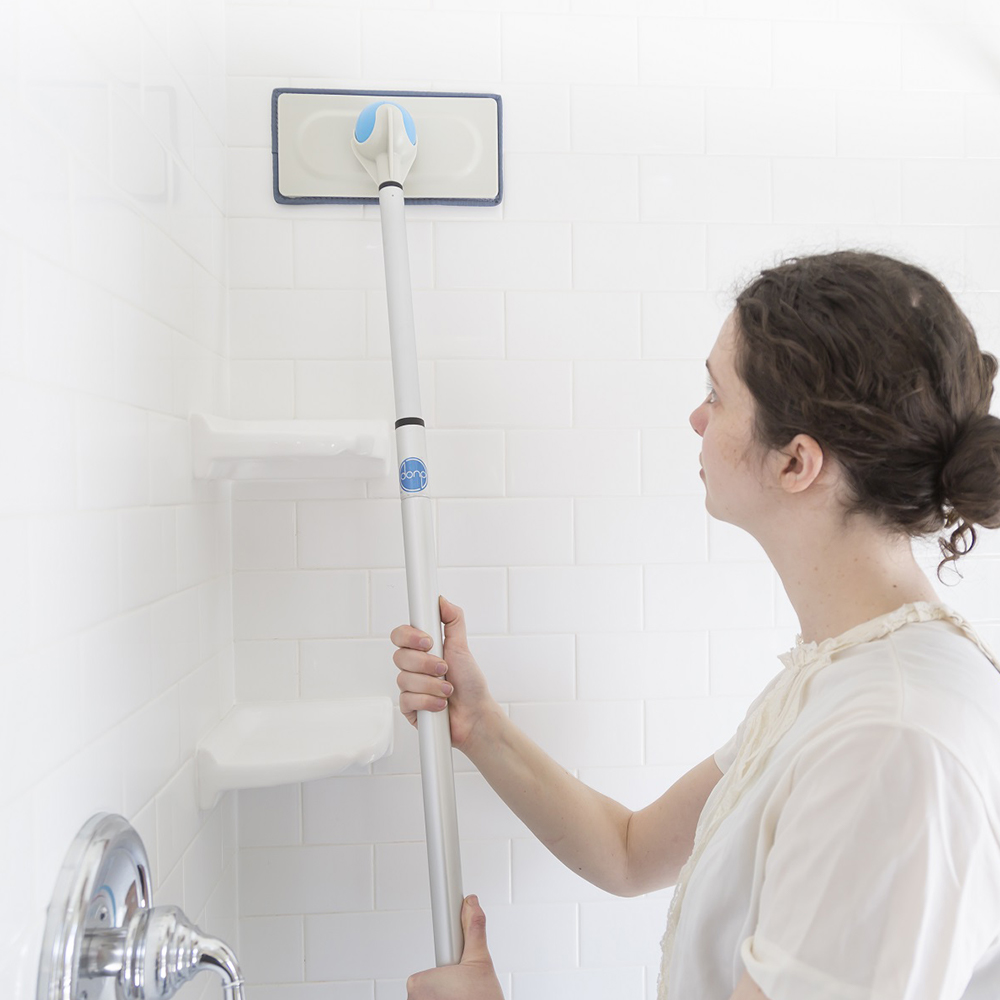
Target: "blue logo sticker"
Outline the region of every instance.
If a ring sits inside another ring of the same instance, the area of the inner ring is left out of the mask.
[[[420,458],[414,457],[408,457],[401,463],[399,472],[400,486],[403,491],[413,493],[420,492],[426,488],[428,476],[426,466]]]

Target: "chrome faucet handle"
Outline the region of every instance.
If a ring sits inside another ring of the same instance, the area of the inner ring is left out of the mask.
[[[222,940],[205,935],[175,906],[152,907],[148,861],[140,837],[121,815],[99,814],[86,823],[72,844],[58,878],[49,911],[39,969],[37,1000],[165,1000],[201,971],[209,968],[220,975],[227,1000],[244,1000],[243,981],[235,955]]]

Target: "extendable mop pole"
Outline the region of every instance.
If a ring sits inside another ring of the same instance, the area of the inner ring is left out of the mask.
[[[443,648],[432,513],[427,487],[426,435],[421,410],[402,183],[416,155],[416,134],[412,117],[403,108],[389,102],[376,102],[361,111],[352,140],[353,149],[378,186],[388,308],[390,344],[396,415],[396,437],[403,527],[405,567],[410,623],[433,638],[430,653],[441,658]],[[463,896],[449,717],[447,709],[441,712],[419,711],[417,717],[436,965],[457,965],[463,950],[461,911]]]

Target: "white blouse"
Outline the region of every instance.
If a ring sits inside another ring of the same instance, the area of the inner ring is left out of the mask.
[[[824,642],[801,645],[781,657],[785,667],[753,704],[733,738],[714,755],[724,775],[705,804],[699,828],[722,802],[724,817],[695,857],[681,901],[659,995],[676,1000],[728,1000],[745,969],[771,1000],[998,1000],[1000,987],[1000,666],[964,620],[942,604],[913,603]],[[757,744],[770,731],[784,730],[754,775],[742,756],[730,776],[750,724]],[[775,726],[775,694],[790,687],[788,671],[797,672],[795,704]],[[727,779],[736,780],[735,769],[748,776],[747,786],[726,796]]]

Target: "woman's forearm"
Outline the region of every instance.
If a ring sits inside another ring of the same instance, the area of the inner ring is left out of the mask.
[[[568,773],[527,736],[498,708],[481,721],[462,749],[501,798],[547,848],[569,868],[599,887],[618,895],[629,895],[643,889],[631,890],[628,877],[628,835],[632,811],[614,800],[590,788]]]

